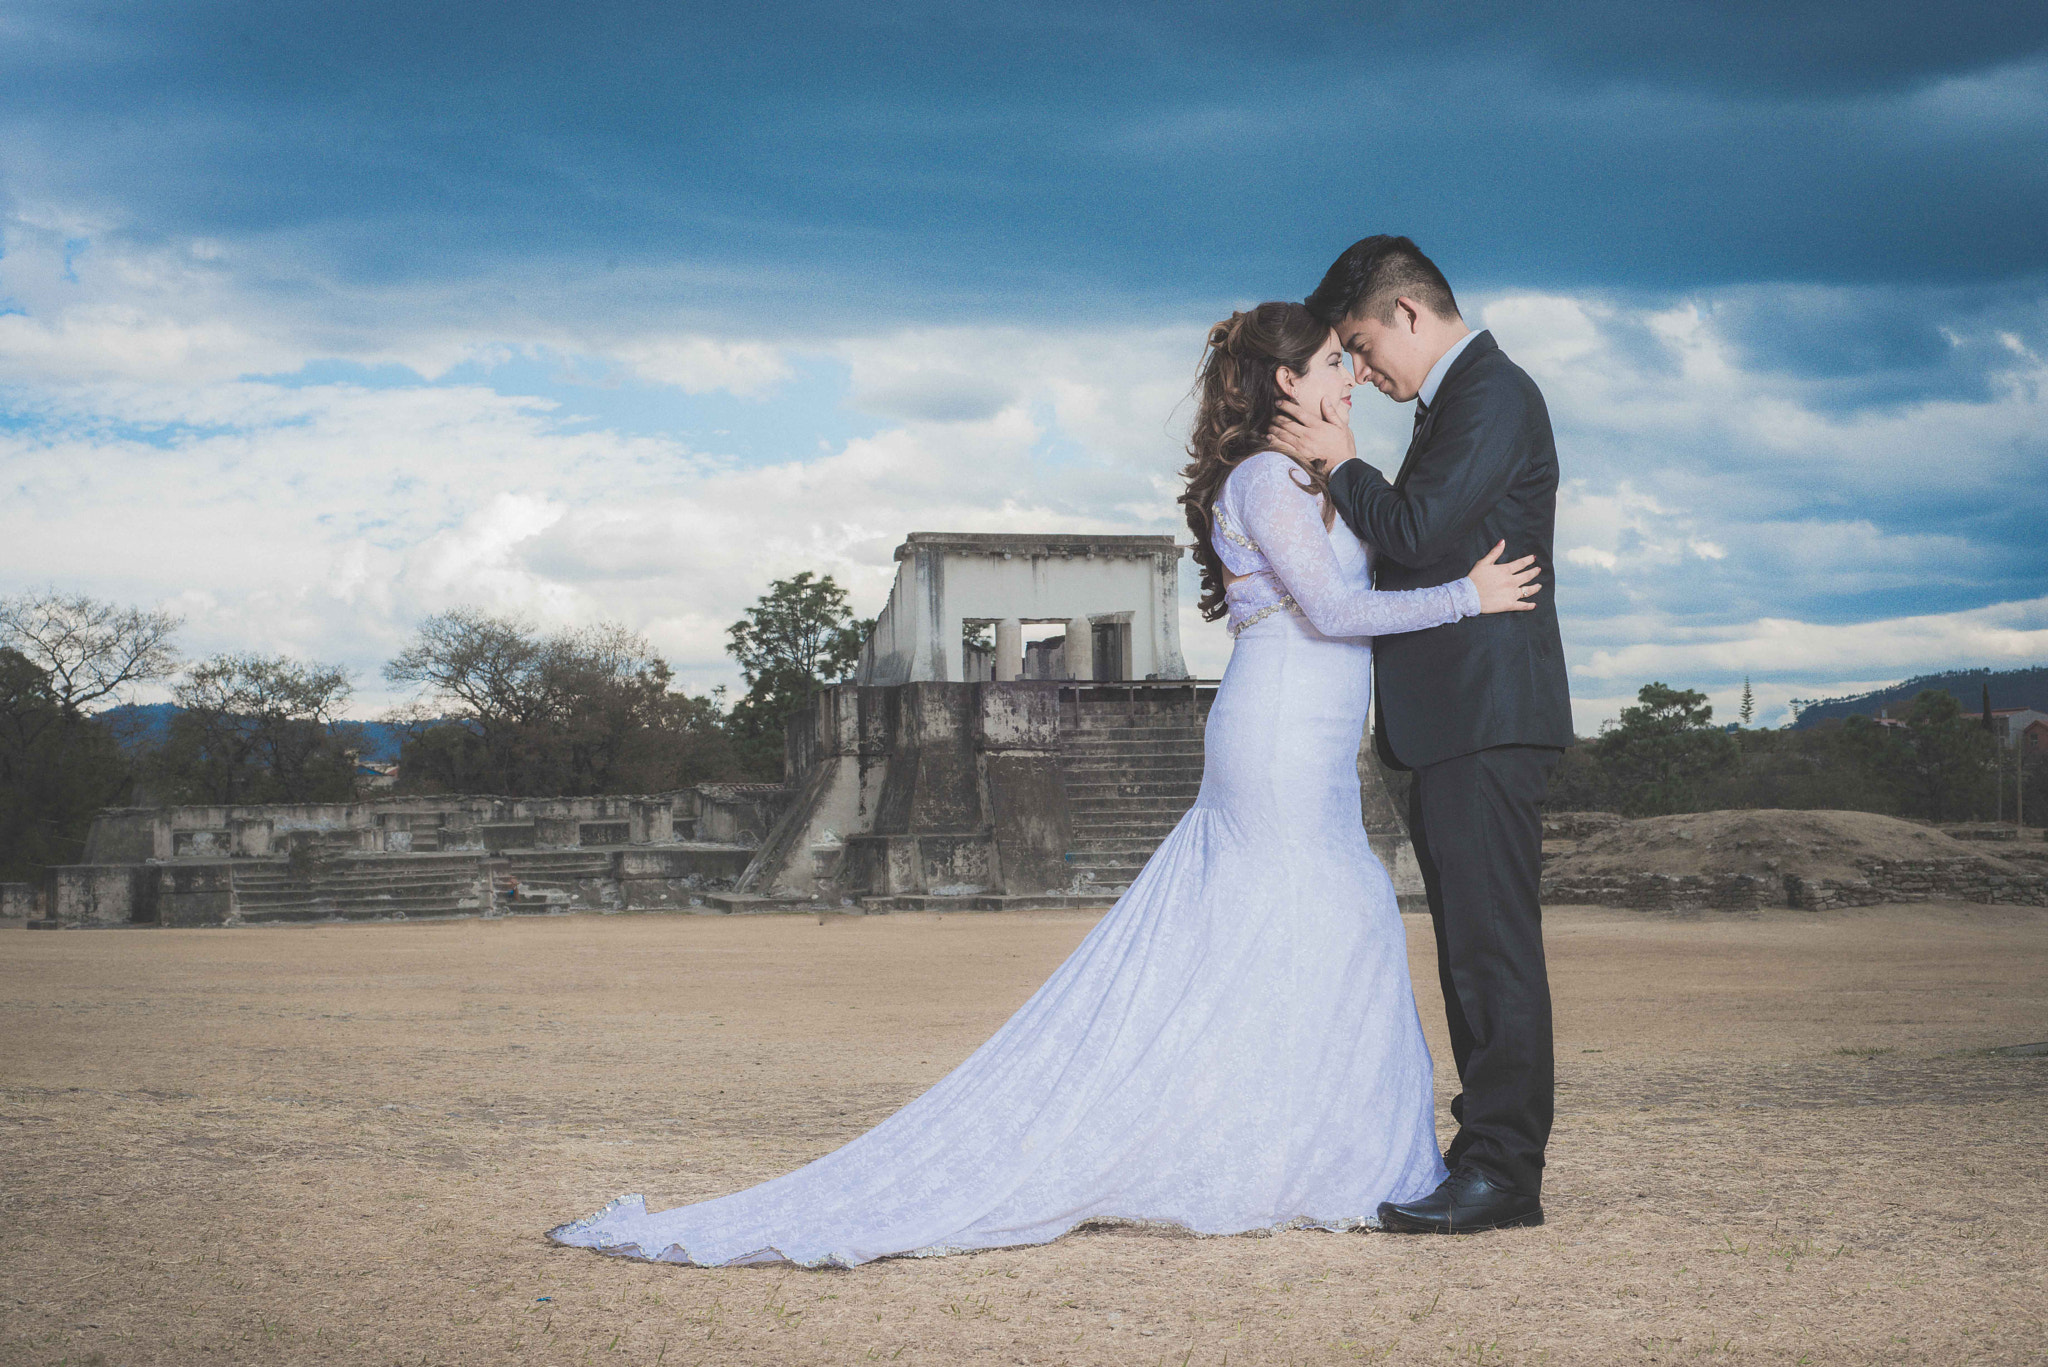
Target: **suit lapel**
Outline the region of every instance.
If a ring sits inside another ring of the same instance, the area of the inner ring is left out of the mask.
[[[1436,409],[1434,405],[1424,414],[1421,422],[1416,426],[1402,464],[1392,485],[1397,490],[1403,489],[1407,478],[1413,467],[1417,456],[1424,446],[1435,421]],[[1442,398],[1441,389],[1438,398]]]
[[[1403,463],[1393,483],[1395,490],[1404,489],[1406,480],[1427,443],[1447,395],[1478,355],[1498,348],[1488,330],[1481,329],[1447,369],[1436,393],[1436,402],[1430,405],[1413,435]]]

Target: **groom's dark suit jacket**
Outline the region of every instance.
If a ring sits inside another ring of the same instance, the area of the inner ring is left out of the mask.
[[[1477,616],[1434,628],[1376,638],[1376,743],[1380,756],[1399,769],[1421,767],[1490,747],[1513,744],[1564,747],[1574,743],[1567,680],[1556,613],[1553,544],[1558,465],[1546,404],[1534,381],[1502,352],[1489,333],[1481,331],[1452,363],[1417,426],[1403,466],[1392,483],[1364,461],[1347,461],[1330,475],[1330,494],[1349,527],[1377,551],[1376,586],[1387,590],[1434,586],[1461,579],[1495,543],[1505,539],[1504,561],[1535,553],[1543,587],[1534,611]]]

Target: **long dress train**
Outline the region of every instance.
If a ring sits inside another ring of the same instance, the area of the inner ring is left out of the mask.
[[[710,1266],[776,1261],[842,1268],[889,1255],[927,1255],[1049,1241],[1091,1219],[1166,1223],[1211,1236],[1291,1226],[1344,1229],[1373,1224],[1378,1203],[1426,1194],[1445,1176],[1435,1137],[1432,1067],[1419,1024],[1394,893],[1363,832],[1355,763],[1370,694],[1370,635],[1439,625],[1479,609],[1471,581],[1390,594],[1371,590],[1367,553],[1340,523],[1328,532],[1291,459],[1270,451],[1247,460],[1232,474],[1216,505],[1217,550],[1238,580],[1228,593],[1236,645],[1207,722],[1204,778],[1197,800],[1124,894],[1069,958],[1001,1029],[948,1076],[867,1134],[793,1172],[732,1195],[655,1213],[634,1195],[549,1232],[555,1241],[621,1255]]]

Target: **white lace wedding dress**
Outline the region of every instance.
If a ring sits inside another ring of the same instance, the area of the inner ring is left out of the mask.
[[[1395,895],[1363,832],[1355,762],[1370,695],[1370,636],[1434,626],[1479,610],[1471,580],[1405,593],[1371,590],[1367,554],[1340,520],[1330,533],[1287,456],[1264,452],[1233,471],[1216,506],[1217,552],[1239,580],[1227,592],[1235,649],[1208,719],[1201,795],[1120,900],[1036,994],[989,1040],[936,1086],[862,1137],[796,1171],[732,1195],[655,1213],[634,1195],[549,1232],[554,1241],[645,1259],[711,1265],[781,1261],[817,1267],[1048,1241],[1089,1220],[1146,1221],[1213,1235],[1295,1226],[1343,1230],[1373,1224],[1377,1204],[1426,1194],[1445,1176],[1435,1137],[1432,1066],[1419,1025]]]

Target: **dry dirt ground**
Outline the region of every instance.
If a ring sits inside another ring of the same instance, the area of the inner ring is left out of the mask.
[[[2,927],[0,1360],[11,1363],[736,1364],[1712,1363],[2006,1363],[2043,1361],[2048,1235],[2048,1058],[1996,1057],[1989,1048],[2048,1039],[2048,912],[1924,906],[1684,919],[1565,907],[1549,915],[1562,1083],[1544,1228],[1450,1240],[1307,1232],[1217,1240],[1126,1231],[1083,1232],[1046,1247],[819,1272],[656,1266],[546,1245],[541,1230],[634,1189],[660,1208],[776,1175],[855,1136],[928,1086],[988,1035],[1083,936],[1093,918],[1071,913],[853,918],[627,916],[231,930],[35,933]],[[1423,1017],[1445,1058],[1423,920],[1409,918]]]

